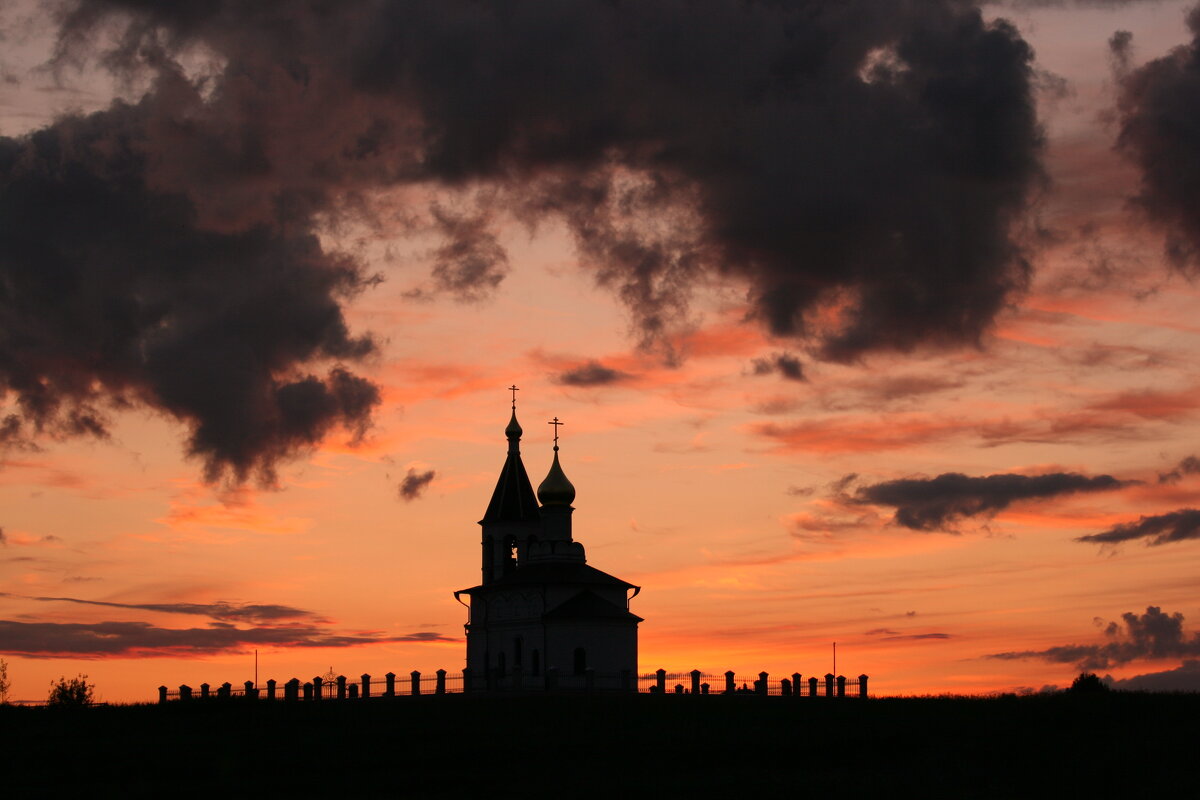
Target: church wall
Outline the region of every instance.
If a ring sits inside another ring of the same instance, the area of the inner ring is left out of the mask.
[[[547,665],[557,667],[560,674],[568,675],[573,673],[576,647],[584,647],[587,654],[587,666],[598,673],[616,674],[625,669],[637,672],[637,628],[635,623],[620,621],[586,621],[564,620],[560,622],[546,622]]]

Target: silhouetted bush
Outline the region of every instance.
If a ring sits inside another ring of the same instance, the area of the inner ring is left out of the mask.
[[[1075,693],[1096,693],[1109,691],[1109,687],[1095,673],[1083,672],[1077,677],[1073,681],[1068,691]]]
[[[57,681],[52,681],[47,704],[53,707],[84,707],[92,704],[94,695],[94,686],[87,682],[87,675],[79,674],[76,678],[66,679],[64,675]]]

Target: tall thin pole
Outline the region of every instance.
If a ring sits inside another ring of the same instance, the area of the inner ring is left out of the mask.
[[[255,670],[254,685],[257,690],[258,687],[258,651],[259,650],[255,649]]]
[[[836,663],[836,640],[833,644],[833,673],[836,677],[837,674]]]

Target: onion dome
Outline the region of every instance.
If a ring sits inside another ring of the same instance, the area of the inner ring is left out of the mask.
[[[546,477],[538,487],[537,496],[543,506],[570,506],[575,498],[576,492],[575,488],[565,475],[559,463],[558,452],[559,448],[555,445],[553,463]]]
[[[511,441],[520,439],[523,434],[523,430],[519,424],[515,415],[515,407],[514,407],[510,421],[505,429],[505,436]]]

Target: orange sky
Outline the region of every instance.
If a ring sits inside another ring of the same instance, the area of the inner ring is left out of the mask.
[[[0,454],[0,620],[51,625],[139,624],[166,630],[301,626],[308,646],[258,645],[260,677],[308,679],[331,668],[348,675],[462,669],[465,610],[451,595],[479,577],[477,526],[504,458],[509,383],[518,384],[525,464],[536,486],[550,464],[551,416],[562,418],[562,465],[577,488],[575,536],[587,546],[589,563],[644,588],[632,607],[639,616],[642,669],[824,674],[836,640],[839,673],[870,675],[876,693],[979,693],[1068,684],[1079,664],[989,655],[1108,643],[1103,626],[1152,606],[1184,615],[1186,632],[1200,625],[1200,542],[1098,544],[1076,540],[1123,523],[1200,505],[1200,473],[1159,479],[1198,450],[1199,289],[1164,264],[1161,232],[1135,222],[1127,206],[1138,176],[1113,150],[1112,81],[1106,40],[1117,28],[1133,31],[1138,64],[1187,41],[1183,1],[1108,7],[988,7],[987,15],[1008,15],[1037,52],[1037,67],[1067,80],[1067,91],[1040,98],[1049,184],[1036,212],[1045,225],[1095,227],[1036,250],[1034,285],[1001,315],[980,346],[867,356],[855,364],[833,364],[810,358],[802,342],[773,338],[746,316],[745,287],[735,282],[701,287],[690,327],[676,336],[677,361],[638,349],[626,308],[581,265],[568,232],[549,223],[532,232],[514,219],[495,220],[513,270],[491,296],[469,303],[425,292],[435,240],[378,227],[330,226],[325,243],[358,253],[385,280],[344,305],[351,330],[374,332],[383,346],[357,372],[381,385],[383,401],[363,442],[335,429],[316,448],[282,464],[277,487],[205,485],[200,463],[184,458],[185,429],[168,415],[136,407],[118,413],[108,440],[49,438]],[[235,636],[197,652],[175,642],[111,655],[20,652],[0,637],[16,699],[41,700],[53,678],[87,672],[107,701],[151,700],[156,686],[252,679],[255,646]],[[94,68],[55,77],[40,68],[54,29],[29,3],[4,6],[6,85],[0,85],[0,134],[23,135],[62,113],[102,108],[121,88]],[[862,487],[947,473],[1113,476],[1115,488],[1021,500],[931,531],[903,527],[889,505],[864,501]],[[1181,657],[1141,657],[1101,670],[1119,678],[1176,668]],[[601,385],[570,385],[562,376],[592,362],[619,373]],[[803,361],[804,381],[755,367],[785,352]],[[401,480],[433,470],[435,477],[412,499],[400,497]],[[1101,279],[1094,269],[1099,252],[1114,258],[1119,274]],[[282,617],[255,616],[252,606],[287,607]],[[376,203],[405,205],[401,191]]]

